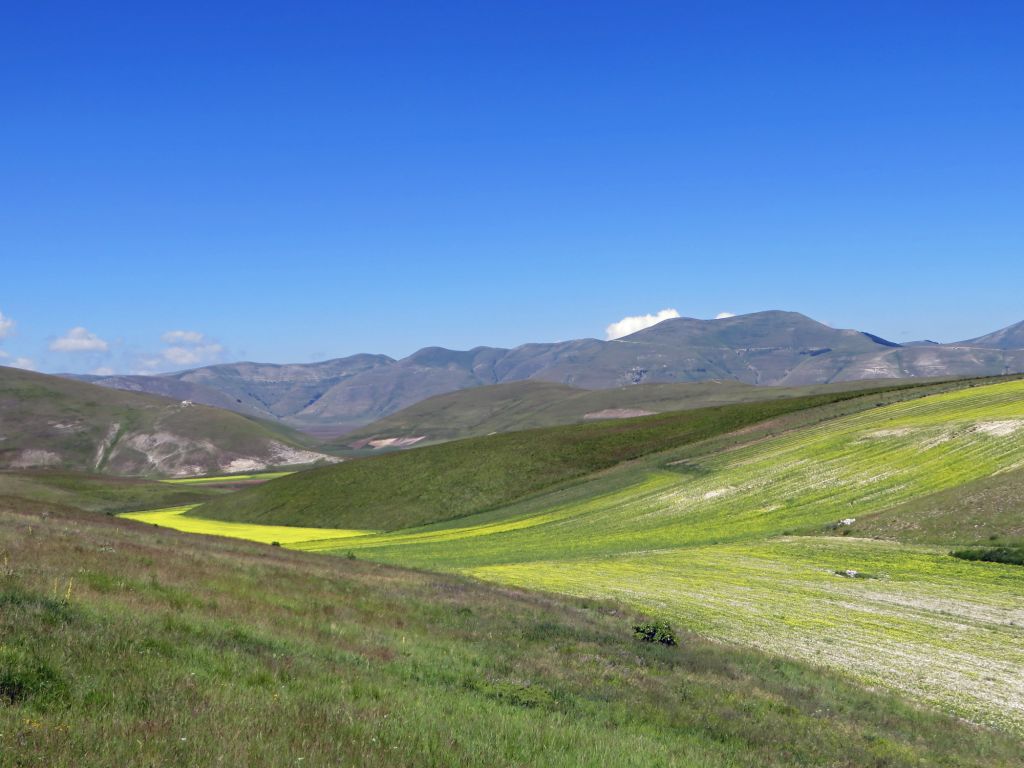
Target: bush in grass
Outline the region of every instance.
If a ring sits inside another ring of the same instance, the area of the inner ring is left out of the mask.
[[[967,549],[952,551],[951,555],[958,558],[971,561],[979,561],[1018,565],[1024,565],[1024,547],[997,547],[993,548]]]
[[[634,637],[645,642],[658,643],[669,646],[675,646],[677,643],[673,630],[669,623],[665,621],[657,621],[655,622],[646,622],[634,625],[633,628]]]

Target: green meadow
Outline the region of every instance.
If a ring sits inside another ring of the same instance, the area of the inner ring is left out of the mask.
[[[1019,765],[1020,739],[907,701],[887,691],[871,690],[821,666],[712,640],[677,626],[678,647],[644,643],[633,637],[631,626],[645,616],[615,600],[585,600],[489,583],[455,574],[403,569],[359,559],[329,557],[224,537],[198,536],[79,510],[0,508],[0,766],[60,768],[146,766],[380,766],[384,768],[477,766],[745,768],[827,766],[835,768],[953,766],[1010,768]]]
[[[592,598],[613,598],[710,638],[808,661],[847,674],[871,686],[890,688],[978,722],[1024,733],[1024,569],[1013,565],[957,560],[944,543],[910,544],[859,537],[856,521],[834,536],[840,519],[857,519],[1024,466],[1024,382],[1013,381],[947,392],[864,410],[770,436],[763,433],[740,445],[696,444],[618,466],[582,483],[487,512],[418,528],[351,537],[290,542],[291,547],[468,575],[492,582]]]

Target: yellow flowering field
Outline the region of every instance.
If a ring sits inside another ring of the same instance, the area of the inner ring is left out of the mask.
[[[196,505],[185,506],[130,513],[119,515],[123,518],[191,533],[203,534],[250,540],[268,544],[276,542],[282,545],[321,539],[336,540],[366,535],[373,532],[337,529],[309,528],[257,525],[217,521],[191,517],[184,514]]]

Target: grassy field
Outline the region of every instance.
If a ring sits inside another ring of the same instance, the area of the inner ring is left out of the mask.
[[[840,533],[918,543],[946,545],[1004,545],[1024,542],[1024,469],[1013,469],[903,503],[881,512],[863,517]]]
[[[632,638],[635,610],[607,602],[553,596],[470,580],[212,537],[192,536],[108,517],[52,510],[0,512],[0,766],[53,768],[208,765],[313,766],[666,766],[724,768],[831,766],[837,768],[947,766],[1007,767],[1020,765],[1019,739],[909,704],[890,693],[868,690],[817,666],[717,643],[680,630],[678,648],[647,644]]]
[[[314,470],[215,500],[193,514],[207,518],[267,524],[391,530],[461,517],[499,507],[540,492],[561,486],[618,464],[746,428],[768,420],[782,419],[775,428],[822,419],[951,388],[968,387],[967,383],[957,382],[939,385],[906,386],[856,393],[842,392],[691,410],[645,417],[510,433],[437,445]]]
[[[662,615],[701,634],[834,667],[872,686],[888,686],[980,722],[1024,733],[1024,570],[1017,566],[959,560],[948,555],[949,548],[820,535],[842,518],[870,519],[870,515],[1009,473],[1024,465],[1024,382],[1016,381],[948,392],[870,409],[721,450],[721,443],[686,446],[605,472],[588,481],[490,512],[420,528],[347,539],[296,543],[291,546],[472,575],[484,579],[589,597],[613,596],[641,610]]]
[[[465,573],[489,580],[583,596],[603,595],[667,615],[692,631],[842,670],[869,685],[890,687],[976,721],[1024,733],[1024,568],[958,561],[943,550],[922,550],[856,539],[816,539],[800,537],[753,544],[729,544],[615,558],[520,563],[464,569]],[[859,578],[840,576],[848,570],[857,571]]]

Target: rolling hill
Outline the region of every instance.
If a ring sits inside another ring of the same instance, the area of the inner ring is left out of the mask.
[[[181,476],[214,473],[250,471],[267,467],[312,463],[332,458],[313,448],[310,438],[278,424],[257,421],[229,411],[202,405],[189,405],[146,394],[127,392],[57,377],[0,366],[0,469],[27,469],[48,468],[120,475]]]
[[[356,448],[402,447],[528,429],[748,402],[877,388],[889,383],[874,379],[841,383],[798,387],[760,387],[733,381],[698,382],[678,384],[642,384],[612,389],[587,390],[549,382],[525,381],[466,389],[430,398],[345,435],[331,443],[335,449]]]
[[[159,376],[86,377],[102,385],[188,399],[326,434],[344,434],[436,395],[473,387],[521,381],[549,382],[590,389],[614,389],[641,383],[671,383],[725,380],[765,386],[795,386],[881,378],[987,376],[1024,371],[1024,349],[1020,325],[959,344],[898,345],[866,332],[835,329],[795,312],[767,311],[714,320],[675,318],[618,340],[581,339],[555,343],[532,343],[509,349],[482,346],[464,352],[429,346],[403,359],[367,354],[309,364],[277,365],[244,362],[211,366]]]
[[[830,393],[705,408],[649,416],[506,433],[427,446],[411,451],[385,454],[286,477],[212,501],[188,513],[194,516],[227,521],[350,529],[392,530],[466,516],[501,506],[625,462],[792,414],[795,422],[833,417],[838,414],[964,385],[951,383],[926,386],[902,385],[888,389]],[[770,426],[779,430],[785,422]]]

